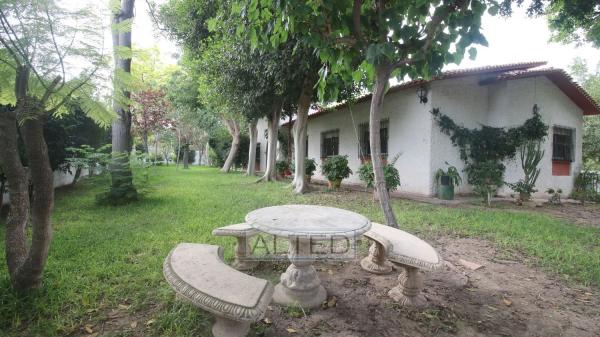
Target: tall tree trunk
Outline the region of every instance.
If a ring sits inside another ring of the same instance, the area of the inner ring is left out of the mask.
[[[234,162],[236,156],[238,152],[240,144],[240,127],[238,122],[232,119],[224,119],[228,130],[232,138],[232,143],[228,155],[222,168],[221,169],[222,172],[229,172]]]
[[[50,218],[54,203],[53,172],[50,165],[48,151],[43,132],[43,116],[41,112],[36,119],[28,119],[22,124],[21,131],[28,161],[31,180],[33,187],[33,200],[31,204],[31,219],[32,233],[31,244],[27,258],[21,266],[15,280],[17,288],[21,289],[38,288],[41,284],[43,271],[47,260],[52,234],[52,229]]]
[[[77,165],[72,182],[71,182],[70,186],[75,186],[79,179],[81,175],[82,170],[82,166],[81,165]],[[90,166],[90,172],[87,174],[91,175],[92,170]]]
[[[249,134],[250,138],[249,153],[247,171],[247,176],[254,176],[256,173],[256,149],[258,132],[257,127],[257,120],[255,119],[249,123]]]
[[[289,115],[288,124],[288,134],[287,149],[287,153],[286,160],[289,162],[287,163],[291,162],[292,156],[292,130],[293,125],[292,120],[292,114]]]
[[[16,288],[21,288],[18,281],[21,268],[27,258],[28,252],[26,229],[30,204],[28,190],[29,184],[26,171],[21,162],[18,147],[18,136],[16,116],[16,111],[9,107],[0,113],[0,156],[0,160],[3,164],[3,170],[8,182],[8,190],[10,197],[10,209],[6,223],[5,238],[5,248],[7,265],[12,285]]]
[[[1,210],[4,203],[4,196],[6,189],[6,182],[5,180],[1,180],[0,183],[0,210]]]
[[[185,169],[189,169],[189,144],[185,144],[183,147],[183,168]]]
[[[292,184],[295,188],[295,192],[300,194],[306,192],[308,188],[306,177],[305,162],[307,154],[306,151],[307,124],[308,115],[314,87],[316,81],[316,77],[310,75],[305,78],[303,88],[298,100],[297,116],[294,125],[294,152],[295,172]]]
[[[266,168],[264,174],[257,182],[264,181],[276,181],[276,166],[277,146],[279,123],[280,117],[281,115],[282,103],[281,99],[276,99],[272,106],[271,111],[269,118],[268,129],[268,137],[267,141],[268,145],[267,158]]]
[[[148,138],[148,134],[147,132],[143,132],[142,137],[143,144],[146,154],[149,155]]]
[[[137,192],[133,184],[133,177],[129,161],[129,157],[132,147],[131,124],[131,112],[129,103],[123,102],[118,102],[115,100],[113,104],[117,117],[112,125],[112,162],[109,169],[111,174],[112,183],[110,195],[120,198],[133,199],[137,196]],[[117,14],[113,15],[113,25],[133,18],[134,6],[134,0],[121,0],[121,9]],[[131,49],[131,31],[118,33],[120,32],[113,31],[113,46],[115,50],[119,48],[127,48]],[[120,57],[115,52],[115,78],[120,71],[127,73],[131,73],[131,58],[124,59]],[[115,91],[122,91],[125,98],[130,99],[130,92],[115,83],[114,88]]]
[[[385,217],[387,225],[398,228],[396,217],[390,203],[390,196],[386,184],[382,164],[380,131],[381,113],[383,106],[385,92],[389,79],[391,71],[391,67],[389,63],[385,62],[376,66],[376,74],[370,108],[370,118],[369,123],[371,158],[373,167],[375,182],[375,187],[379,197],[379,201]]]

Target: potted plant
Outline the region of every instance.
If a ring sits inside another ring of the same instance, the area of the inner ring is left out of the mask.
[[[400,182],[399,172],[394,165],[397,160],[399,156],[396,156],[391,162],[384,165],[383,168],[386,185],[388,192],[395,190],[401,185]],[[375,188],[375,181],[372,163],[370,160],[361,165],[358,172],[359,178],[365,183],[367,188]],[[377,195],[375,189],[374,191],[374,199]]]
[[[305,161],[305,175],[306,181],[310,183],[311,179],[314,174],[314,173],[316,170],[316,164],[315,160],[310,158],[306,158]]]
[[[448,167],[445,172],[442,168],[438,169],[435,175],[435,179],[438,185],[438,198],[446,200],[454,200],[454,187],[459,185],[463,182],[460,176],[456,167],[452,166],[445,162]]]
[[[347,156],[335,155],[326,159],[322,165],[322,172],[324,176],[328,179],[330,188],[335,189],[339,188],[342,180],[349,177],[352,172],[348,165],[348,161]]]
[[[306,181],[310,183],[313,175],[316,170],[316,162],[315,160],[310,158],[306,158],[305,161],[305,177]],[[295,173],[295,165],[293,161],[291,165],[290,164],[290,169],[292,173]]]
[[[277,174],[280,179],[288,175],[289,175],[290,169],[289,163],[287,161],[283,160],[278,160],[276,163],[276,170]]]

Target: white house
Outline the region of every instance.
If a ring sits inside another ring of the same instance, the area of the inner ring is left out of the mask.
[[[544,143],[545,155],[542,160],[541,171],[536,187],[540,196],[549,188],[561,188],[566,195],[571,191],[575,175],[582,169],[582,148],[583,116],[600,114],[600,107],[566,72],[560,69],[542,67],[546,62],[528,62],[450,71],[443,73],[430,81],[416,80],[392,86],[385,97],[382,127],[382,149],[389,158],[400,155],[395,165],[399,171],[402,184],[398,193],[429,196],[435,195],[436,183],[433,175],[440,168],[446,168],[445,162],[452,164],[462,172],[463,166],[458,149],[453,146],[448,136],[441,132],[430,111],[434,108],[438,108],[457,123],[473,129],[483,124],[498,127],[510,127],[519,125],[532,116],[532,107],[537,104],[544,123],[549,126],[549,134]],[[369,152],[368,137],[368,124],[370,95],[363,95],[353,106],[343,103],[336,106],[311,113],[308,122],[308,158],[315,158],[319,164],[328,156],[334,154],[347,155],[350,167],[355,173]],[[266,122],[259,123],[259,140],[257,160],[262,170],[265,166]],[[505,181],[514,182],[522,178],[519,158],[506,163]],[[342,182],[348,184],[361,184],[357,173]],[[472,192],[472,187],[463,182],[456,192],[467,193]],[[416,92],[426,92],[427,101],[422,104]],[[500,196],[513,193],[507,186],[499,191]],[[318,167],[314,180],[325,180]]]

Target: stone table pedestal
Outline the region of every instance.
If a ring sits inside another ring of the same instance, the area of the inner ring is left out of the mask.
[[[283,305],[298,305],[304,308],[315,308],[320,306],[322,302],[326,300],[327,294],[313,265],[316,255],[313,249],[321,242],[328,242],[332,245],[336,240],[351,240],[355,239],[370,229],[371,223],[368,219],[354,212],[330,207],[307,205],[284,205],[259,209],[249,213],[246,217],[246,223],[260,231],[289,239],[288,257],[291,263],[287,270],[280,276],[280,282],[275,288],[273,299],[275,303]],[[327,255],[319,255],[323,258],[327,258]],[[335,254],[332,249],[331,254]]]

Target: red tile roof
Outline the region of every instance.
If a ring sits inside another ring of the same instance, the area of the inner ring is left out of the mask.
[[[546,76],[572,100],[577,105],[582,109],[585,115],[596,115],[600,114],[600,106],[581,86],[574,81],[568,73],[561,69],[550,68],[540,69],[531,69],[548,64],[544,61],[526,62],[487,66],[472,68],[452,70],[443,72],[429,80],[420,79],[408,81],[391,86],[388,93],[419,86],[433,81],[477,75],[492,75],[496,74],[495,80],[507,80],[538,76]],[[320,109],[309,115],[309,119],[314,118],[342,108],[346,106],[346,102],[337,104]],[[356,101],[356,103],[364,102],[370,100],[372,94],[368,93],[359,97]]]

